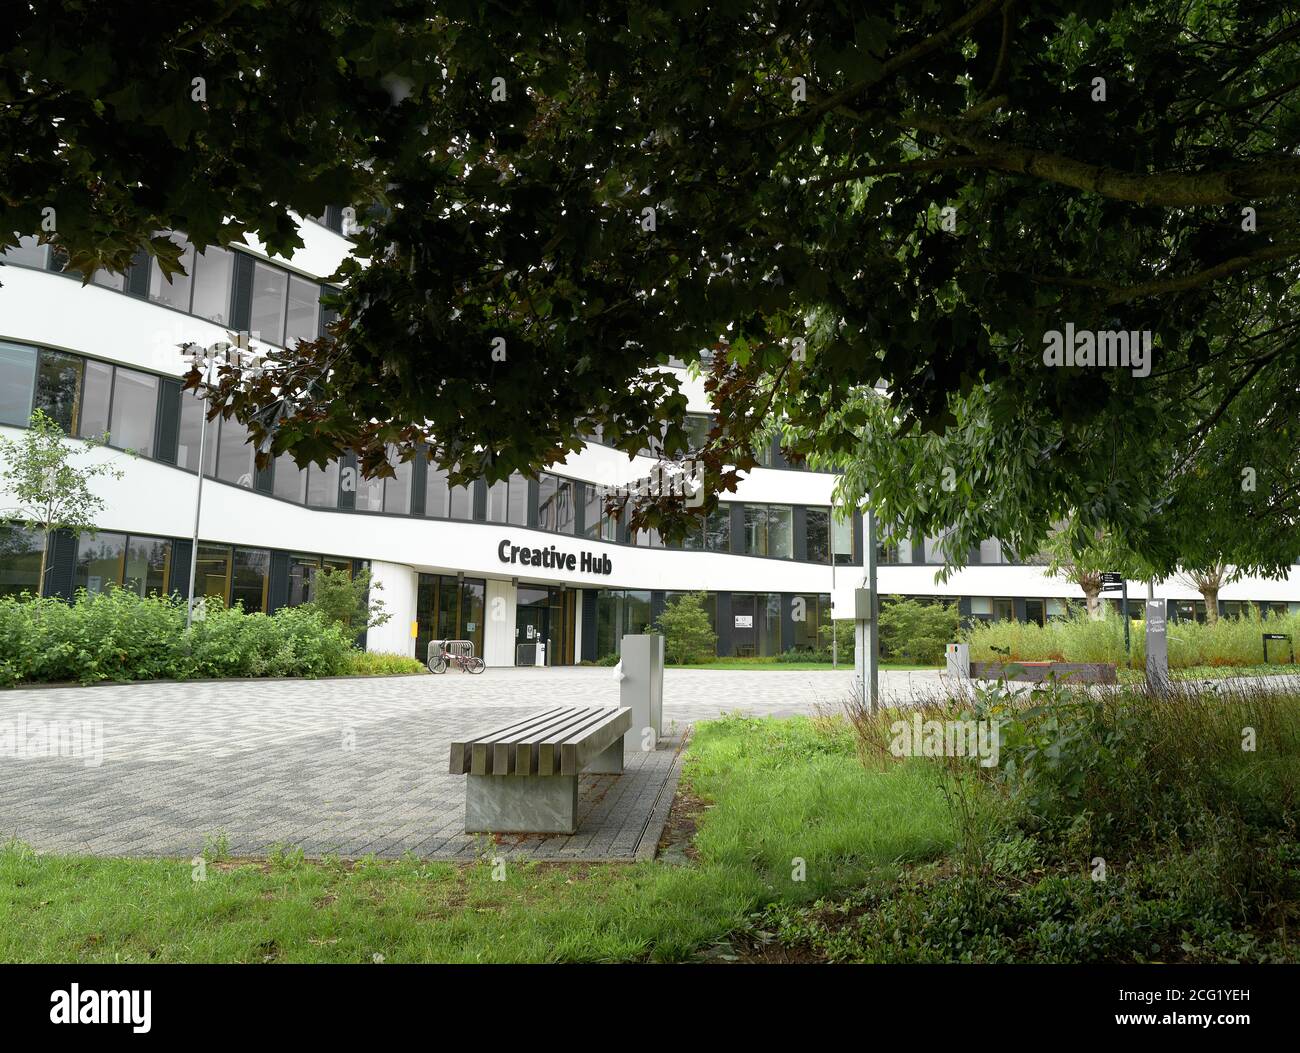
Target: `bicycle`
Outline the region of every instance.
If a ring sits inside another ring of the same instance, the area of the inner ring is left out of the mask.
[[[428,667],[432,673],[445,673],[452,662],[463,672],[474,674],[480,674],[486,669],[486,662],[480,657],[453,654],[445,649],[440,651],[437,655],[429,660]]]

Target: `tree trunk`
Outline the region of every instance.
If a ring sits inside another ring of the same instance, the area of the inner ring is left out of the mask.
[[[1214,624],[1218,618],[1218,611],[1217,607],[1219,590],[1217,586],[1204,585],[1199,589],[1206,605],[1206,624]]]
[[[1101,620],[1103,616],[1100,598],[1100,590],[1099,586],[1091,585],[1083,585],[1083,590],[1085,594],[1086,607],[1090,618],[1094,620]]]
[[[50,549],[50,532],[47,530],[43,536],[43,541],[38,581],[38,589],[37,593],[38,597],[44,596],[46,591],[46,579],[49,549]]]

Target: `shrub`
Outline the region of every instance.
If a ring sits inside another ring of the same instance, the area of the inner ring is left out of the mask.
[[[323,616],[347,629],[354,638],[369,628],[384,624],[391,618],[382,600],[368,595],[372,588],[376,593],[382,589],[382,584],[372,582],[371,570],[365,567],[352,576],[346,569],[323,567],[313,576],[310,601],[302,606],[320,612]]]
[[[879,617],[880,653],[883,660],[928,665],[936,665],[942,662],[947,644],[956,639],[960,623],[960,614],[952,604],[926,603],[911,599],[896,599],[884,598],[881,604]]]
[[[656,627],[665,636],[665,661],[672,664],[682,664],[712,662],[716,655],[717,638],[710,625],[708,615],[704,607],[705,596],[702,592],[683,595],[666,605],[656,622]]]
[[[365,652],[357,651],[351,655],[349,672],[354,675],[373,676],[407,675],[427,673],[427,668],[416,659],[410,656],[379,652]]]
[[[127,590],[112,588],[93,595],[80,589],[71,603],[56,598],[0,597],[0,685],[43,682],[82,682],[239,677],[327,676],[347,673],[352,650],[347,630],[306,607],[280,609],[275,615],[246,614],[208,599],[187,636],[184,601],[176,597],[152,596],[144,599]]]

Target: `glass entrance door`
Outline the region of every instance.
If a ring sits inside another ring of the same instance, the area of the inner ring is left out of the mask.
[[[521,586],[517,588],[515,664],[519,666],[537,665],[537,647],[545,646],[544,665],[566,665],[575,662],[574,644],[577,590],[558,587],[531,587]]]

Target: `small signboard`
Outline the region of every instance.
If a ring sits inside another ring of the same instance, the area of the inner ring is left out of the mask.
[[[1104,592],[1117,591],[1122,591],[1125,586],[1125,581],[1121,574],[1114,572],[1104,572],[1100,575],[1101,581],[1101,586],[1100,591]]]
[[[1294,649],[1293,638],[1291,634],[1277,633],[1262,633],[1264,660],[1264,664],[1269,664],[1268,647],[1270,641],[1285,641],[1288,645],[1290,653],[1290,664],[1295,664],[1295,653]]]
[[[749,629],[753,628],[753,616],[749,615],[736,615],[734,620],[735,628],[740,628]]]

